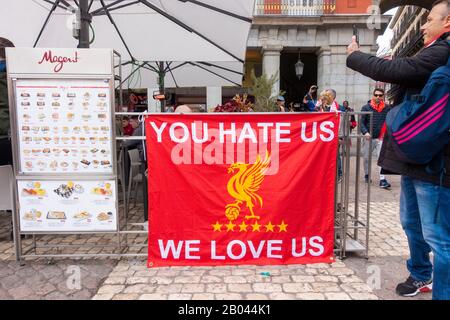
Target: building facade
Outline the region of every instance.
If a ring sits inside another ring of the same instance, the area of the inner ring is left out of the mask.
[[[429,11],[425,9],[415,6],[403,6],[398,9],[389,26],[393,31],[393,36],[391,43],[392,57],[395,58],[411,56],[415,55],[424,45],[423,38],[420,29],[423,24],[425,24]],[[392,100],[399,92],[398,86],[394,85],[387,85],[388,89],[388,99]]]
[[[244,85],[249,87],[248,76],[251,68],[258,74],[264,73],[270,76],[278,73],[279,80],[272,92],[284,91],[288,102],[300,102],[312,84],[318,84],[319,90],[333,87],[338,93],[337,101],[349,100],[351,105],[355,110],[359,110],[369,99],[375,85],[374,81],[355,72],[346,67],[347,47],[356,28],[358,33],[361,50],[375,55],[377,50],[376,40],[386,27],[390,17],[377,15],[379,29],[373,28],[374,16],[374,1],[368,0],[320,0],[257,0],[253,25],[248,39],[248,55]],[[300,59],[305,65],[302,77],[298,78],[295,72],[295,63]]]
[[[359,110],[370,98],[376,82],[346,67],[347,49],[353,34],[357,31],[362,51],[375,55],[378,48],[376,42],[379,35],[383,33],[391,17],[381,15],[375,0],[256,0],[253,23],[248,40],[244,74],[243,88],[209,88],[185,90],[185,97],[196,96],[195,103],[205,103],[209,108],[227,100],[237,93],[251,92],[252,81],[250,75],[253,69],[258,77],[264,72],[267,76],[278,75],[278,81],[273,90],[273,95],[283,90],[287,102],[297,103],[302,101],[310,86],[315,84],[319,86],[319,90],[332,88],[337,91],[337,98],[340,103],[347,99],[355,110]],[[299,59],[304,63],[304,72],[300,79],[296,74],[295,65]],[[190,100],[182,99],[177,103],[183,103]]]

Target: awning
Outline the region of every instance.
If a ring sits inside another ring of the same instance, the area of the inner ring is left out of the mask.
[[[241,84],[248,37],[253,16],[254,0],[90,0],[89,5],[89,12],[92,16],[91,31],[92,48],[113,48],[122,55],[122,61],[139,65],[145,62],[163,61],[172,68],[179,67],[166,74],[168,85],[173,86],[170,82],[176,70],[179,78],[175,77],[174,86],[196,86],[217,86]],[[75,17],[74,9],[78,8],[79,1],[69,0],[16,0],[3,2],[0,17],[1,36],[10,39],[17,47],[70,48],[77,47],[78,41],[72,37],[72,23]],[[156,74],[149,71],[148,80],[144,87],[149,87],[156,82]],[[128,76],[129,65],[124,67],[124,78]]]

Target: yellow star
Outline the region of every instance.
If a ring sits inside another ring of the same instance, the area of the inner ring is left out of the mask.
[[[265,224],[266,232],[272,231],[270,232],[274,232],[274,229],[275,225],[272,225],[270,221],[266,226]]]
[[[234,231],[234,227],[237,226],[231,222],[233,221],[229,221],[229,224],[226,225],[227,229],[227,232],[232,231]]]
[[[284,231],[285,232],[287,232],[287,229],[288,225],[284,223],[284,220],[282,220],[282,222],[279,226],[278,224],[279,230],[280,233]]]
[[[257,231],[260,232],[260,227],[262,226],[257,223],[259,222],[255,222],[252,226],[253,230],[252,230],[253,232]]]
[[[219,224],[218,220],[216,223],[217,224],[212,225],[213,229],[214,227],[214,232],[217,232],[215,231],[221,232],[222,224]]]
[[[239,225],[240,229],[239,231],[242,232],[247,232],[247,227],[249,226],[245,224],[245,221],[243,221],[242,224]]]

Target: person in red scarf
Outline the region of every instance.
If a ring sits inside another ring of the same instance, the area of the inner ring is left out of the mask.
[[[366,138],[363,150],[365,182],[369,184],[369,158],[376,149],[378,159],[381,149],[384,136],[386,132],[386,117],[389,110],[385,103],[384,98],[385,93],[383,89],[375,89],[372,98],[367,105],[363,106],[361,112],[371,112],[373,115],[373,122],[372,132],[370,129],[370,115],[366,114],[361,117],[361,132]],[[380,177],[380,181],[379,186],[384,189],[390,189],[391,187],[385,176],[381,174],[381,167],[379,167]],[[369,141],[372,140],[372,150],[369,150],[370,146]]]

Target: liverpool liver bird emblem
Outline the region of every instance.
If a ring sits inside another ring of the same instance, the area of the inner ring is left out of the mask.
[[[260,155],[258,155],[255,164],[235,163],[228,168],[228,173],[235,173],[230,179],[227,185],[228,193],[235,199],[235,203],[229,204],[226,207],[225,216],[231,221],[236,220],[241,211],[241,204],[245,204],[248,209],[249,209],[250,215],[245,216],[246,219],[260,219],[260,217],[254,214],[254,207],[257,203],[261,208],[263,205],[263,199],[257,194],[264,179],[266,171],[270,164],[270,155],[268,151],[266,151],[265,159],[262,162]],[[234,172],[238,169],[237,173]]]

